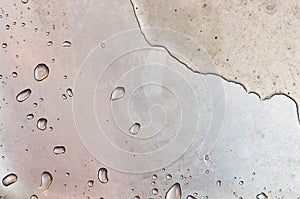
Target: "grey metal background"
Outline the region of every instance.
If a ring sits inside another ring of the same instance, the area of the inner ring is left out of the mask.
[[[0,50],[1,98],[1,113],[0,146],[1,158],[0,177],[13,173],[18,177],[16,182],[8,186],[0,185],[1,196],[8,198],[29,198],[34,194],[40,198],[102,198],[123,199],[138,197],[143,198],[164,198],[168,189],[176,183],[180,183],[183,199],[192,194],[197,198],[255,198],[262,192],[270,198],[299,198],[300,177],[299,128],[295,102],[284,95],[276,95],[269,100],[261,101],[256,94],[248,94],[241,85],[228,82],[215,75],[201,75],[192,71],[175,59],[163,48],[149,46],[139,29],[133,10],[132,4],[128,1],[110,0],[62,1],[46,0],[22,2],[18,1],[0,1],[0,41],[8,45]],[[130,151],[136,156],[129,158],[113,152],[108,148],[102,148],[101,132],[106,134],[112,143],[125,151]],[[42,81],[35,81],[34,76],[34,68],[40,63],[45,63],[49,68],[49,76]],[[148,159],[145,151],[154,151],[166,145],[172,144],[172,139],[178,136],[181,140],[172,145],[168,153],[157,152],[155,159]],[[125,85],[126,95],[115,103],[108,100],[115,86]],[[182,53],[175,48],[167,50],[179,56],[187,63],[214,65],[204,57],[202,61],[194,62],[185,58]],[[136,138],[130,135],[127,131],[135,120],[141,121],[142,127]],[[40,186],[43,172],[48,172],[54,178],[47,190]],[[28,99],[21,103],[16,100],[16,94],[29,87],[32,91]],[[108,183],[101,183],[98,179],[98,170],[105,167],[108,171]],[[47,127],[43,132],[37,128],[38,118],[47,118]],[[65,146],[66,152],[58,155],[53,152],[54,146]],[[170,35],[183,39],[183,35],[168,30],[150,29],[154,31],[170,31]],[[31,121],[25,117],[29,114],[35,114]],[[71,41],[71,46],[66,47],[63,41]],[[95,129],[95,124],[100,125],[104,130]],[[73,92],[73,96],[66,91],[70,88]],[[134,140],[139,140],[140,145],[136,146]],[[141,157],[134,153],[142,151]],[[100,144],[86,144],[93,141]],[[141,138],[150,136],[152,140]],[[200,56],[204,56],[201,48]]]

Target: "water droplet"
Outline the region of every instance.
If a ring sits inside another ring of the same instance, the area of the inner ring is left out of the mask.
[[[94,181],[93,180],[89,180],[87,183],[89,187],[93,187]]]
[[[19,102],[22,102],[29,98],[29,97],[31,93],[31,89],[28,88],[22,91],[16,96],[16,100]]]
[[[16,73],[18,72],[12,72],[12,77],[15,78],[16,78],[18,74]]]
[[[256,199],[268,199],[268,196],[263,192],[259,193],[256,197]]]
[[[34,194],[32,195],[31,195],[30,199],[38,199],[38,196]]]
[[[6,48],[7,47],[7,43],[3,43],[2,46],[2,48]]]
[[[188,195],[186,199],[195,199],[197,198],[191,195]]]
[[[41,81],[48,77],[49,73],[49,69],[47,65],[45,64],[41,63],[37,65],[34,70],[34,76],[35,80],[40,81]]]
[[[68,97],[64,94],[62,94],[62,99],[66,100],[67,98]]]
[[[157,175],[155,173],[152,177],[153,180],[156,180],[157,179]]]
[[[58,155],[61,154],[65,153],[66,151],[65,147],[63,146],[55,146],[53,150],[54,154]]]
[[[167,174],[166,177],[167,180],[171,180],[172,179],[172,175],[171,174]]]
[[[5,26],[7,31],[8,30],[10,29],[10,25],[7,25]]]
[[[274,9],[275,7],[275,5],[268,5],[267,4],[266,9],[270,11]]]
[[[135,123],[129,128],[129,132],[134,135],[138,133],[140,129],[140,125],[141,126],[139,123]]]
[[[44,191],[47,191],[49,188],[53,180],[53,178],[52,176],[49,172],[45,171],[41,174],[41,184],[39,188],[40,189]]]
[[[109,179],[108,178],[108,172],[106,168],[100,168],[98,171],[98,178],[101,183],[107,183]]]
[[[48,41],[47,44],[49,46],[50,46],[54,43],[52,41]]]
[[[132,199],[140,199],[140,197],[138,196],[134,196],[134,198]]]
[[[27,114],[26,117],[28,120],[32,120],[34,117],[34,115],[32,114]]]
[[[2,179],[2,183],[4,186],[8,186],[16,182],[18,178],[16,174],[12,173],[7,175]]]
[[[166,199],[181,199],[182,192],[181,191],[181,187],[179,183],[175,183],[167,192],[165,198]]]
[[[71,47],[71,42],[69,41],[64,41],[63,43],[63,47]]]
[[[209,159],[209,155],[205,155],[204,158],[204,160],[208,161]]]
[[[153,188],[152,191],[153,195],[157,195],[158,193],[158,189],[157,188]]]
[[[111,99],[112,101],[117,100],[121,98],[125,95],[125,88],[123,87],[116,87],[113,91],[111,95]]]
[[[240,180],[239,185],[243,185],[244,183],[245,182],[241,181]]]
[[[47,119],[43,118],[40,118],[37,122],[37,127],[38,129],[43,131],[44,130],[47,128]]]
[[[216,185],[220,187],[221,185],[221,180],[218,180],[216,183]]]
[[[28,0],[21,0],[21,2],[25,4],[28,3]]]
[[[66,90],[66,94],[67,93],[69,97],[73,97],[74,96],[73,92],[71,88],[69,88]]]

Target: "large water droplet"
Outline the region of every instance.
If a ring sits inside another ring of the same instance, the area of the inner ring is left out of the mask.
[[[175,183],[167,192],[165,198],[166,199],[181,199],[182,192],[181,191],[181,187],[179,183]]]
[[[268,199],[268,196],[263,192],[259,193],[256,197],[256,199]]]
[[[106,168],[100,168],[98,171],[98,178],[101,183],[107,183],[108,181],[108,172]]]
[[[140,129],[140,125],[141,126],[139,123],[135,123],[129,128],[129,132],[134,135],[138,133]]]
[[[123,87],[116,87],[111,94],[111,100],[114,101],[112,100],[117,100],[121,98],[125,95],[125,88]]]
[[[31,195],[30,199],[38,199],[38,196],[34,194],[32,195]]]
[[[16,96],[16,100],[19,102],[22,102],[29,98],[29,97],[31,93],[31,89],[28,88],[22,91]]]
[[[45,64],[41,63],[37,65],[34,70],[34,76],[35,80],[40,81],[41,81],[48,77],[49,73],[49,69],[47,65]]]
[[[63,43],[63,47],[71,47],[71,42],[69,41],[64,41]]]
[[[40,130],[45,130],[47,127],[47,119],[43,118],[40,118],[37,122],[37,128]]]
[[[55,146],[53,150],[54,154],[58,155],[61,154],[62,154],[66,152],[66,150],[64,146],[56,146],[56,148]]]
[[[18,178],[16,174],[12,173],[7,175],[2,179],[2,183],[4,186],[8,186],[16,182]]]
[[[52,176],[49,172],[45,171],[41,174],[41,184],[39,188],[40,189],[44,191],[47,191],[49,188],[53,180],[53,178]]]

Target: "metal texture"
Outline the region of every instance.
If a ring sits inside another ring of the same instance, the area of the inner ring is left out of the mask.
[[[190,70],[195,63],[215,67],[213,62],[200,50],[196,62],[185,58],[179,48],[166,48],[162,46],[151,46],[140,30],[133,11],[134,7],[129,1],[45,1],[1,1],[1,22],[0,39],[3,44],[0,54],[1,94],[2,100],[0,106],[1,123],[0,132],[1,140],[0,151],[2,157],[0,171],[2,182],[0,190],[2,198],[55,198],[59,199],[70,198],[141,199],[160,198],[174,199],[183,198],[299,198],[300,177],[299,130],[296,106],[293,100],[283,95],[275,95],[271,99],[262,101],[256,94],[248,94],[241,85],[229,82],[216,75],[203,75]],[[160,28],[149,28],[144,31],[164,32],[179,41],[188,41],[192,49],[199,49],[198,44],[181,33]]]

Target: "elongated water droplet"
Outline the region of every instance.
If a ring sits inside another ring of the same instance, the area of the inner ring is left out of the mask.
[[[49,188],[53,180],[53,178],[52,176],[49,172],[45,171],[41,174],[41,184],[39,188],[40,189],[44,191],[47,191]]]
[[[221,185],[221,180],[218,180],[216,183],[216,185],[220,187]]]
[[[42,63],[41,63],[37,65],[34,70],[34,79],[38,81],[41,81],[48,77],[49,73],[49,69],[47,65]]]
[[[62,94],[62,99],[65,100],[67,99],[67,96],[64,94]]]
[[[66,90],[66,94],[67,93],[69,97],[73,97],[74,93],[73,95],[73,92],[71,88],[69,88]]]
[[[7,175],[2,179],[2,183],[4,186],[8,186],[16,182],[18,179],[17,175],[13,173]]]
[[[71,47],[71,42],[69,41],[64,41],[63,43],[63,47]]]
[[[54,154],[58,155],[61,154],[65,153],[66,151],[65,147],[63,146],[55,146],[53,150]]]
[[[106,168],[100,168],[98,171],[98,178],[101,183],[107,183],[109,179],[108,178],[108,172]]]
[[[29,97],[31,93],[31,89],[28,88],[24,90],[17,94],[16,99],[18,102],[22,102],[29,98]]]
[[[111,95],[111,99],[112,101],[117,100],[121,98],[125,95],[125,88],[123,87],[116,87],[113,91]]]
[[[34,194],[32,195],[31,195],[30,199],[38,199],[38,196]]]
[[[181,187],[179,183],[175,183],[167,192],[165,198],[166,199],[181,199],[182,192],[181,191]]]
[[[47,128],[47,119],[43,118],[40,118],[37,122],[37,127],[38,129],[43,131],[44,130]]]
[[[32,114],[27,114],[26,118],[29,120],[32,120],[34,117],[34,115]]]
[[[141,126],[139,123],[135,123],[129,128],[129,132],[134,135],[138,133],[140,129],[140,125]]]
[[[259,193],[256,197],[256,199],[268,199],[268,196],[263,192]]]
[[[186,199],[195,199],[197,198],[191,195],[188,195]]]

